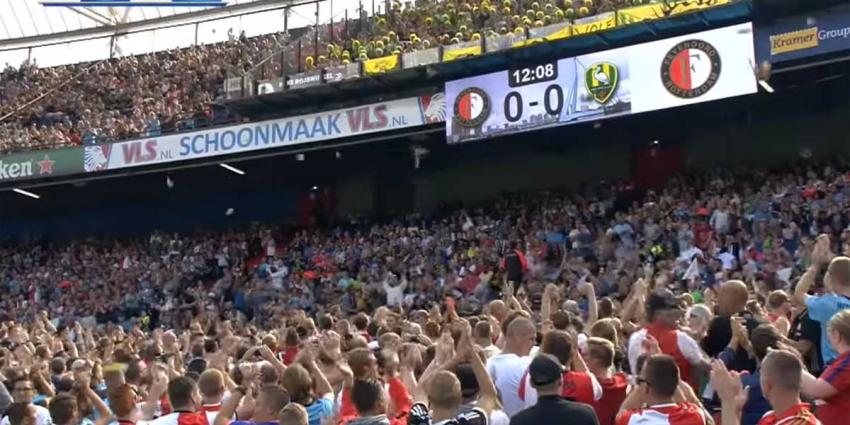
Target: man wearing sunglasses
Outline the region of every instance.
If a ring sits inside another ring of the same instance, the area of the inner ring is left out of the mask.
[[[617,425],[639,424],[644,425],[710,425],[714,423],[709,413],[703,409],[698,399],[689,386],[680,380],[679,369],[673,357],[665,354],[656,354],[646,358],[636,385],[624,401],[615,423]]]
[[[51,425],[52,423],[48,409],[44,407],[32,404],[33,399],[36,394],[34,384],[25,374],[13,379],[9,382],[9,386],[12,390],[12,398],[15,403],[25,403],[30,405],[35,411],[36,420],[35,425]],[[0,425],[9,425],[10,421],[8,415],[0,421]]]

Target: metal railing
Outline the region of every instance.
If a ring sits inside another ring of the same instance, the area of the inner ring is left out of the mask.
[[[405,69],[508,49],[521,47],[540,42],[566,38],[612,29],[647,21],[664,19],[686,13],[729,4],[740,0],[641,0],[643,4],[628,4],[591,15],[582,8],[562,10],[550,8],[551,4],[540,6],[538,2],[492,1],[504,5],[511,3],[510,16],[503,14],[497,18],[491,17],[474,30],[466,29],[466,34],[477,34],[473,40],[452,39],[434,47],[424,48],[406,35],[397,34],[403,50],[397,57],[397,64],[391,69]],[[355,52],[353,42],[367,43],[386,34],[389,27],[386,23],[395,15],[375,13],[371,17],[364,13],[357,17],[342,16],[309,29],[270,54],[267,58],[245,72],[229,73],[224,88],[227,98],[231,100],[290,89],[296,89],[363,76],[371,72],[364,64],[384,58],[371,55],[362,61]],[[322,46],[331,42],[337,49],[350,52],[347,65],[339,55],[326,55]],[[431,5],[450,5],[439,0]],[[544,24],[558,18],[561,22]],[[384,27],[383,34],[374,30]],[[593,0],[582,0],[592,4]],[[386,10],[392,10],[388,3]],[[448,31],[443,27],[441,33]]]

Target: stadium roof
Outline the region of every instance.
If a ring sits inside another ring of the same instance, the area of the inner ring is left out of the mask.
[[[41,36],[143,21],[152,19],[156,19],[203,10],[203,7],[158,7],[100,8],[84,7],[45,7],[37,0],[0,0],[0,41]],[[228,6],[243,5],[261,0],[228,0]]]

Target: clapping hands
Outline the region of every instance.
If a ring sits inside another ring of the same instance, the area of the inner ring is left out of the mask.
[[[731,403],[739,412],[747,402],[749,387],[744,388],[742,383],[740,374],[735,371],[729,371],[721,360],[714,360],[712,363],[712,369],[710,375],[710,383],[712,387],[717,393],[723,403]]]

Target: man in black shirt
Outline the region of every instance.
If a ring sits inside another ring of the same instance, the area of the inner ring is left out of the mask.
[[[724,283],[718,290],[717,314],[710,323],[706,335],[702,341],[702,347],[709,357],[717,357],[728,345],[732,338],[732,327],[731,322],[733,316],[745,318],[745,325],[748,331],[752,332],[761,322],[752,315],[746,312],[745,308],[749,295],[746,285],[742,281],[731,280]],[[729,370],[753,372],[757,366],[755,360],[750,358],[745,349],[739,347],[739,351],[735,357],[735,361],[728,365]]]
[[[538,396],[537,404],[519,412],[511,418],[510,425],[537,425],[563,423],[568,423],[572,425],[600,425],[594,410],[588,405],[567,400],[561,397],[564,368],[555,357],[547,354],[538,354],[529,365],[529,378],[532,386],[537,390]]]
[[[810,373],[817,377],[823,369],[822,357],[820,352],[821,342],[821,332],[820,323],[811,319],[808,314],[808,310],[803,310],[793,321],[790,328],[789,337],[792,341],[792,345],[798,350],[803,357]]]

